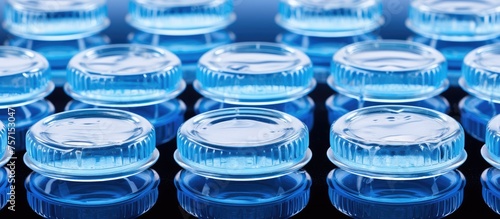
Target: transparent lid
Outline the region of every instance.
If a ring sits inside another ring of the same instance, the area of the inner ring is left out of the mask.
[[[305,96],[315,87],[316,83],[313,77],[313,70],[311,61],[306,54],[300,51],[281,44],[260,42],[242,42],[218,47],[206,53],[200,58],[196,78],[193,84],[195,89],[204,96],[221,102],[245,105],[261,105],[274,104],[286,102]]]
[[[117,44],[96,47],[83,51],[72,58],[68,65],[67,78],[67,83],[64,88],[67,94],[77,100],[90,104],[104,106],[130,107],[150,105],[163,102],[176,97],[185,89],[186,85],[182,78],[181,62],[177,56],[167,50],[157,47],[145,45],[129,44]]]
[[[456,170],[448,172],[442,175],[430,178],[415,180],[387,180],[375,179],[352,174],[341,169],[334,169],[327,175],[327,182],[329,189],[330,200],[335,207],[341,212],[353,218],[365,218],[368,214],[370,218],[386,218],[390,219],[411,218],[442,218],[451,214],[457,210],[463,202],[466,180],[464,176],[460,171]]]
[[[110,23],[107,16],[107,11],[106,0],[58,0],[56,1],[42,0],[37,1],[33,0],[7,0],[4,17],[4,28],[11,33],[24,38],[49,41],[58,40],[68,40],[86,37],[99,32],[106,28]]]
[[[383,24],[383,14],[382,1],[378,0],[338,0],[334,1],[324,0],[281,0],[279,6],[279,13],[275,21],[281,26],[289,31],[304,35],[312,36],[331,37],[337,37],[359,35],[372,31],[379,27]]]
[[[203,215],[203,218],[227,218],[236,219],[259,218],[288,218],[300,212],[307,204],[309,200],[310,188],[313,183],[308,173],[304,171],[298,171],[276,178],[253,181],[229,181],[207,178],[195,174],[185,170],[181,170],[176,176],[174,182],[177,189],[179,203],[183,209],[192,215]],[[210,208],[204,207],[200,208],[200,206],[210,206]]]
[[[485,136],[485,144],[482,149],[481,151],[482,155],[486,161],[495,167],[500,168],[500,142],[499,144],[500,136],[500,116],[496,115],[490,120],[489,121],[486,127]]]
[[[489,168],[485,170],[484,170],[481,176],[482,192],[485,203],[494,211],[498,214],[500,214],[500,170],[496,168]]]
[[[500,35],[500,1],[494,0],[415,0],[410,3],[409,17],[407,21],[407,26],[413,31],[417,33],[428,37],[452,41],[469,41],[489,39],[496,37]]]
[[[331,126],[330,139],[330,148],[327,154],[331,161],[339,167],[359,175],[385,179],[416,179],[430,177],[444,173],[454,169],[461,165],[467,157],[464,147],[464,132],[460,124],[450,116],[436,111],[420,107],[396,105],[385,105],[361,108],[346,114],[340,118]]]
[[[333,57],[331,69],[331,75],[328,80],[329,85],[335,90],[344,95],[369,101],[386,102],[404,102],[421,100],[438,95],[448,88],[447,71],[447,62],[443,55],[438,51],[433,48],[417,43],[407,41],[391,40],[380,40],[378,41],[370,41],[351,44],[340,49]]]
[[[4,167],[2,168],[0,168],[0,210],[5,206],[10,198],[8,193],[10,193],[10,189],[9,176],[8,169]]]
[[[500,83],[496,78],[500,76],[500,66],[498,60],[500,57],[500,43],[497,43],[480,47],[470,52],[464,59],[462,70],[462,76],[459,82],[462,88],[473,96],[489,101],[500,103]]]
[[[157,201],[158,195],[158,186],[160,182],[159,176],[152,168],[126,178],[100,182],[74,182],[50,178],[35,172],[31,173],[27,178],[25,182],[28,203],[34,212],[46,218],[136,218],[151,209]]]
[[[270,178],[286,174],[301,168],[310,160],[312,153],[308,148],[309,144],[309,133],[306,125],[293,116],[274,110],[259,108],[227,108],[207,112],[193,117],[185,122],[179,129],[177,137],[177,149],[174,156],[177,162],[181,167],[197,174],[212,178],[217,178],[231,180],[250,180]]]
[[[120,110],[106,109],[83,109],[63,112],[49,116],[33,125],[26,135],[26,152],[24,156],[24,161],[28,167],[37,172],[52,178],[74,181],[102,181],[126,177],[145,170],[155,163],[159,155],[158,151],[155,147],[155,131],[151,123],[144,118],[136,114]]]
[[[28,104],[39,100],[49,95],[55,88],[50,76],[50,67],[48,61],[40,54],[31,50],[7,46],[0,46],[0,75],[0,108],[5,108]]]
[[[233,0],[185,0],[181,1],[163,0],[129,0],[129,12],[127,18],[128,23],[137,29],[150,33],[169,35],[190,35],[207,33],[219,30],[224,28],[230,24],[235,20],[235,16],[233,12]]]

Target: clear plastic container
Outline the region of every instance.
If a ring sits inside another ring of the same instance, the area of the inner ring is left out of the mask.
[[[488,123],[500,110],[500,104],[487,101],[477,98],[473,96],[466,96],[460,100],[459,105],[461,123],[467,133],[473,137],[477,140],[484,142],[486,134],[486,127]]]
[[[492,210],[498,214],[500,214],[500,170],[496,168],[489,168],[485,170],[484,170],[481,176],[482,192],[483,198],[485,202]]]
[[[485,138],[485,145],[481,148],[481,153],[484,159],[493,166],[497,168],[500,168],[500,149],[499,145],[500,135],[500,116],[496,115],[490,120],[489,121],[486,127]]]
[[[120,110],[104,109],[84,109],[63,112],[49,116],[33,125],[26,135],[26,152],[24,156],[24,161],[27,166],[36,172],[51,178],[73,181],[103,181],[127,177],[146,170],[156,162],[159,156],[159,152],[156,148],[156,137],[154,128],[151,123],[144,118],[136,114]]]
[[[8,128],[0,121],[0,167],[4,165],[10,160],[12,152],[9,150],[12,150],[8,147],[10,146],[8,137],[7,132],[8,132]]]
[[[459,123],[451,117],[437,111],[419,107],[396,105],[388,105],[386,106],[375,106],[363,108],[348,113],[341,117],[332,125],[330,135],[330,148],[327,153],[330,160],[338,167],[358,175],[376,178],[395,180],[418,179],[431,177],[443,174],[457,168],[466,160],[467,156],[464,147],[464,131]]]
[[[196,174],[212,178],[240,181],[255,180],[273,178],[288,174],[301,168],[308,163],[312,156],[312,152],[309,148],[309,132],[307,126],[296,118],[288,114],[274,110],[259,108],[227,108],[207,112],[193,117],[185,122],[179,129],[177,137],[177,149],[174,155],[176,162],[183,168]]]

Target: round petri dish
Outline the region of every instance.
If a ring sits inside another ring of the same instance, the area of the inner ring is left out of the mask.
[[[10,122],[16,123],[10,133],[11,147],[15,148],[15,151],[25,151],[25,144],[26,134],[30,127],[37,122],[42,119],[48,116],[53,114],[55,111],[54,105],[50,101],[46,100],[39,100],[39,101],[29,104],[17,107],[10,108],[0,109],[0,121]]]
[[[9,181],[9,169],[3,167],[1,168],[0,169],[0,210],[4,207],[5,207],[9,200],[9,199],[14,198],[15,200],[15,190],[13,191],[11,191],[11,187],[10,189],[11,184]]]
[[[482,195],[485,202],[492,210],[498,214],[500,214],[500,170],[496,168],[489,168],[485,170],[484,170],[482,174],[481,173]]]
[[[180,126],[184,121],[184,117],[186,110],[186,106],[182,100],[178,99],[173,99],[165,102],[148,106],[136,107],[116,107],[113,109],[123,110],[137,114],[145,118],[154,126],[156,134],[156,144],[157,146],[168,142],[176,137],[177,131]],[[80,109],[105,108],[80,102],[81,101],[71,100],[66,106],[64,111],[68,111]]]
[[[144,118],[136,114],[120,110],[106,109],[85,109],[62,112],[49,116],[33,125],[26,134],[26,152],[24,156],[24,161],[27,166],[34,171],[51,178],[73,181],[103,181],[127,177],[147,169],[157,161],[159,153],[155,146],[156,144],[155,131],[151,123]]]
[[[330,136],[330,147],[327,153],[330,160],[338,167],[358,175],[382,179],[401,180],[426,178],[446,173],[460,166],[466,160],[467,155],[464,149],[464,132],[460,124],[453,118],[437,111],[419,107],[396,105],[386,105],[361,108],[346,114],[338,119],[331,127]]]
[[[301,35],[327,37],[336,37],[360,35],[374,30],[378,28],[384,23],[383,14],[382,1],[378,0],[342,0],[338,1],[318,0],[281,0],[279,6],[279,13],[276,18],[277,24],[290,31]]]
[[[415,180],[386,180],[376,179],[355,175],[341,169],[334,169],[328,174],[327,179],[330,199],[333,205],[341,212],[352,218],[386,218],[390,219],[413,218],[442,218],[452,214],[461,206],[464,198],[464,189],[466,182],[464,175],[459,170],[454,170],[442,175],[430,178]]]
[[[500,74],[500,66],[497,60],[500,56],[500,43],[498,43],[480,47],[470,52],[464,59],[462,71],[462,76],[459,81],[460,85],[465,91],[474,96],[485,100],[500,103],[500,84],[496,79]]]
[[[447,71],[447,64],[446,60],[442,54],[433,48],[417,43],[407,41],[391,40],[380,40],[376,41],[370,41],[351,44],[339,50],[333,57],[331,68],[331,75],[328,79],[328,84],[339,93],[354,98],[362,99],[366,101],[387,102],[405,102],[422,100],[438,95],[448,88]]]
[[[347,113],[362,107],[377,106],[384,105],[388,105],[388,103],[380,102],[372,102],[366,101],[362,103],[357,99],[348,97],[344,95],[340,94],[336,94],[331,96],[326,100],[325,105],[328,112],[328,117],[330,124],[331,124],[339,118]],[[399,105],[415,106],[420,107],[426,108],[438,111],[447,114],[450,110],[450,105],[446,98],[442,96],[437,96],[431,98],[419,101],[411,102],[407,102],[399,103]]]
[[[500,35],[500,2],[495,0],[482,0],[478,1],[460,0],[415,0],[410,3],[408,19],[406,23],[408,28],[417,33],[431,38],[442,39],[452,41],[467,41],[482,40],[494,38]]]
[[[485,134],[485,144],[482,148],[481,150],[481,154],[485,160],[493,166],[497,168],[500,168],[500,150],[499,146],[500,130],[500,116],[496,115],[487,123]]]
[[[47,96],[53,91],[55,86],[51,80],[50,73],[50,67],[48,61],[40,54],[31,50],[8,46],[0,46],[0,63],[4,63],[0,67],[0,108],[6,108],[29,104],[30,103],[35,102]]]
[[[304,171],[298,171],[276,178],[263,180],[249,181],[229,181],[213,179],[200,176],[185,170],[182,170],[176,175],[174,183],[177,189],[177,197],[182,208],[190,214],[200,219],[217,218],[230,218],[235,219],[258,218],[289,218],[295,215],[305,208],[308,203],[310,196],[310,189],[312,181],[309,175]],[[209,208],[199,206],[210,206]]]
[[[54,41],[65,40],[71,40],[90,36],[103,30],[109,26],[109,20],[107,16],[107,11],[106,0],[68,0],[46,1],[20,0],[7,0],[6,2],[3,25],[5,29],[14,35],[28,39]]]
[[[196,174],[211,178],[239,181],[257,180],[277,177],[288,174],[301,168],[308,163],[312,156],[309,146],[309,133],[306,125],[296,118],[288,114],[273,110],[260,108],[225,108],[197,115],[186,121],[179,129],[177,137],[177,149],[174,154],[175,161],[183,168]]]
[[[126,19],[129,24],[135,28],[145,32],[166,35],[192,35],[213,32],[224,28],[233,22],[236,17],[233,11],[233,0],[192,0],[182,1],[160,0],[129,0],[129,11]]]
[[[494,116],[500,112],[500,104],[495,103],[487,101],[477,98],[473,96],[466,96],[460,100],[459,105],[461,123],[463,127],[466,132],[477,140],[484,142],[486,134],[486,128],[488,123]]]
[[[315,103],[311,97],[306,96],[295,100],[284,103],[279,104],[267,105],[260,106],[260,107],[270,109],[277,110],[291,115],[297,118],[307,125],[308,129],[312,130],[314,122],[314,115]],[[239,107],[244,107],[240,105],[227,104],[220,102],[207,98],[201,98],[194,104],[194,110],[196,114],[204,113],[210,111],[218,109],[226,108]]]
[[[50,178],[35,172],[31,173],[26,179],[24,184],[26,189],[28,203],[34,212],[46,218],[107,218],[111,219],[130,218],[135,218],[145,213],[154,206],[158,198],[158,186],[160,182],[159,176],[152,168],[126,178],[100,182],[74,182]]]
[[[90,48],[103,45],[106,45],[110,43],[110,38],[104,35],[97,34],[92,36],[73,40],[55,41],[32,40],[20,37],[10,37],[5,43],[6,45],[30,49],[39,53],[47,59],[50,65],[51,71],[51,79],[57,87],[62,87],[66,81],[66,73],[67,65],[72,57],[84,50]]]
[[[67,94],[75,99],[89,104],[102,106],[121,107],[134,107],[150,105],[160,103],[176,97],[185,89],[186,85],[182,77],[181,62],[177,56],[167,50],[157,47],[145,45],[131,44],[116,44],[96,47],[81,52],[72,58],[68,65],[67,78],[67,82],[64,88]]]
[[[287,46],[281,44],[260,42],[244,42],[226,45],[213,49],[206,53],[200,58],[197,72],[196,79],[193,83],[194,88],[205,97],[219,101],[232,104],[249,105],[261,105],[276,104],[290,101],[304,96],[314,89],[316,82],[313,77],[313,69],[311,61],[305,53]]]

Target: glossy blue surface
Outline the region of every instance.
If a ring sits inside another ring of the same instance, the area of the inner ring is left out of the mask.
[[[74,181],[102,181],[122,178],[139,173],[154,164],[158,158],[159,153],[155,146],[156,142],[155,131],[151,123],[144,118],[136,114],[120,110],[106,109],[83,109],[58,113],[37,122],[29,129],[26,135],[26,152],[24,156],[24,163],[34,171],[52,178]]]
[[[481,173],[482,195],[484,200],[487,205],[495,212],[500,215],[500,170],[496,168],[489,168],[485,170],[484,170],[482,174]]]
[[[484,142],[485,138],[486,131],[486,127],[491,118],[492,118],[500,112],[500,105],[495,103],[486,101],[472,96],[465,96],[459,103],[459,107],[461,118],[461,123],[467,133],[476,139],[480,141]]]
[[[330,148],[327,153],[330,160],[338,167],[356,174],[376,178],[396,180],[401,179],[416,179],[427,178],[442,174],[457,168],[466,160],[467,155],[464,148],[465,133],[461,125],[453,118],[440,112],[420,107],[397,105],[386,105],[361,108],[346,114],[338,119],[331,127],[330,136]]]
[[[10,153],[9,149],[8,148],[8,137],[7,133],[8,129],[3,123],[4,119],[0,120],[0,166],[2,166],[8,161],[4,159],[5,155]],[[7,122],[9,121],[5,120],[6,124]]]
[[[182,169],[175,177],[175,185],[177,189],[177,198],[182,208],[190,214],[200,219],[217,218],[245,219],[250,218],[290,218],[305,208],[309,200],[312,181],[309,175],[304,171],[298,171],[276,178],[264,180],[248,181],[243,182],[239,181],[229,181],[206,178]]]
[[[312,154],[309,148],[309,132],[307,126],[296,118],[288,114],[274,110],[259,108],[228,108],[210,111],[193,117],[185,122],[179,129],[177,137],[177,149],[174,155],[175,160],[181,167],[197,174],[212,178],[231,180],[254,180],[278,177],[302,168],[311,158]]]
[[[9,176],[8,169],[6,168],[0,168],[0,211],[6,205],[8,201],[11,197],[9,196],[14,195],[15,198],[15,196],[10,189],[11,184],[9,181]]]
[[[27,193],[28,202],[33,211],[45,218],[55,219],[56,218],[72,218],[77,219],[100,218],[114,219],[131,218],[135,218],[145,213],[154,206],[158,198],[158,186],[160,182],[159,175],[151,168],[140,173],[126,178],[101,182],[74,182],[55,179],[50,178],[37,173],[30,174],[25,181],[25,185]]]
[[[490,120],[489,121],[486,128],[485,140],[485,144],[482,149],[481,152],[484,159],[492,165],[497,168],[500,168],[500,149],[499,144],[500,136],[500,116],[496,115]]]
[[[334,169],[327,175],[327,180],[331,202],[340,211],[351,218],[362,219],[382,218],[393,219],[434,218],[442,218],[451,214],[457,210],[463,202],[464,196],[465,178],[462,173],[457,170],[451,171],[443,175],[425,179],[415,180],[383,180],[364,177],[352,174],[341,169]]]

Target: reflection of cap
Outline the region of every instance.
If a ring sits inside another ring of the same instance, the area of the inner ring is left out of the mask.
[[[15,107],[15,106],[24,105],[37,101],[49,95],[54,90],[54,85],[50,77],[50,69],[48,61],[40,54],[31,50],[16,47],[0,46],[0,63],[3,63],[0,67],[0,108]]]
[[[226,108],[207,112],[196,116],[186,121],[179,129],[177,139],[177,150],[174,156],[179,165],[192,172],[209,177],[233,180],[242,180],[278,177],[301,168],[309,161],[312,155],[309,147],[309,133],[307,127],[298,119],[288,114],[273,110],[260,108]]]
[[[38,173],[54,178],[76,181],[100,181],[126,177],[145,170],[155,163],[159,156],[158,151],[155,147],[156,143],[155,131],[151,123],[144,118],[136,114],[120,110],[104,109],[85,109],[62,112],[48,117],[34,124],[26,135],[26,152],[24,159],[27,166]]]
[[[46,1],[18,0],[8,0],[6,6],[4,26],[6,30],[15,35],[25,38],[39,40],[68,40],[86,37],[92,35],[101,31],[109,25],[109,21],[107,17],[107,9],[105,0],[68,0]]]
[[[482,192],[483,198],[485,202],[492,210],[498,214],[500,214],[500,170],[496,168],[489,168],[485,170],[484,170],[481,176]]]
[[[280,0],[279,13],[276,19],[277,23],[284,28],[292,32],[309,36],[332,37],[339,37],[359,35],[372,31],[380,27],[383,23],[383,16],[382,1],[378,0],[337,0],[333,1],[323,0]]]
[[[330,135],[330,148],[327,155],[333,163],[339,167],[354,173],[375,178],[394,179],[407,179],[424,178],[442,174],[457,168],[466,160],[467,155],[464,149],[464,132],[460,124],[450,116],[433,110],[419,107],[398,105],[383,105],[362,108],[348,113],[341,117],[332,125]]]
[[[118,44],[95,47],[81,52],[72,58],[68,65],[67,82],[65,89],[67,94],[77,100],[90,104],[104,106],[142,106],[155,104],[174,98],[184,90],[186,85],[182,78],[181,62],[177,56],[167,50],[157,47],[145,45],[129,44]]]
[[[169,35],[191,35],[208,33],[222,29],[229,25],[235,20],[235,16],[233,12],[233,0],[185,0],[181,1],[161,0],[129,0],[129,13],[127,17],[129,24],[138,29],[149,33]]]

